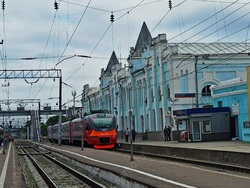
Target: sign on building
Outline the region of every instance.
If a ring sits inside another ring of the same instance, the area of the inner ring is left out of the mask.
[[[232,106],[232,115],[239,115],[239,104],[237,103],[233,103]]]

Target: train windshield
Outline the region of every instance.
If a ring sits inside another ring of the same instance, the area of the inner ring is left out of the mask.
[[[102,131],[113,130],[115,127],[115,118],[112,114],[98,113],[96,114],[92,114],[86,117],[85,119],[88,123],[91,128],[97,131]]]
[[[110,117],[99,117],[97,118],[92,118],[92,121],[97,129],[107,128],[111,128],[112,126],[112,118]]]

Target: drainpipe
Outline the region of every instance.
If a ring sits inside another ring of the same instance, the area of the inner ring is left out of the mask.
[[[196,92],[195,96],[196,100],[196,108],[200,107],[199,106],[198,97],[198,78],[197,67],[198,59],[198,55],[195,55],[195,82]]]
[[[119,79],[118,82],[119,83],[121,92],[120,91],[121,98],[122,112],[123,113],[121,113],[123,118],[122,119],[122,128],[121,139],[123,135],[123,130],[125,129],[124,124],[124,110],[123,95],[123,87],[121,83],[121,80],[125,79],[124,80],[128,79],[125,77],[123,77]]]

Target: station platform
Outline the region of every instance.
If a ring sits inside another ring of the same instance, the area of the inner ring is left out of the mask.
[[[132,143],[135,145],[142,145],[155,146],[168,147],[187,148],[199,149],[208,150],[230,151],[233,152],[242,152],[249,153],[250,155],[250,142],[243,142],[238,140],[232,141],[231,140],[227,141],[213,141],[201,142],[197,142],[171,141],[159,141],[141,140],[134,140],[136,141]],[[124,139],[118,139],[118,143],[123,144],[130,144],[130,139],[128,143],[126,143]]]
[[[198,142],[189,142],[167,141],[160,141],[140,140],[136,140],[133,144],[133,148],[134,152],[141,153],[149,154],[157,156],[163,156],[184,158],[194,160],[207,161],[211,162],[237,166],[250,168],[250,159],[249,161],[250,153],[250,143],[237,140],[233,141],[220,141]],[[131,142],[126,142],[122,139],[118,139],[118,145],[120,149],[127,150],[131,150]]]
[[[188,142],[166,141],[137,140],[132,144],[134,153],[145,153],[158,156],[173,156],[183,158],[201,160],[210,161],[219,163],[223,163],[250,168],[250,143],[239,141],[223,141],[201,142]],[[4,155],[0,147],[0,169],[1,173],[0,182],[0,188],[4,187],[8,188],[10,187],[17,188],[26,188],[25,182],[19,163],[17,153],[13,142],[6,151]],[[60,147],[56,144],[52,145],[49,141],[44,143],[50,147],[59,148],[67,150],[72,150],[72,152],[77,152],[89,157],[100,156],[103,160],[104,158],[102,153],[101,157],[98,153],[102,151],[100,151],[91,149],[91,150],[86,149],[82,152],[79,147],[62,145]],[[118,149],[130,150],[131,146],[130,139],[128,143],[122,139],[118,139]],[[121,159],[116,159],[112,158],[112,162],[122,163]],[[111,160],[109,156],[107,156],[107,160]]]
[[[3,149],[4,148],[0,147],[0,174],[1,172],[0,181],[0,188],[25,188],[26,186],[25,180],[23,175],[22,170],[19,163],[18,156],[18,155],[16,151],[15,146],[13,142],[10,142],[10,143],[7,150],[6,148],[3,155]]]

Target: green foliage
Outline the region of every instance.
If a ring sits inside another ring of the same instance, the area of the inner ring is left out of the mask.
[[[31,121],[30,120],[26,122],[25,127],[26,128],[31,126]]]
[[[46,136],[47,134],[47,127],[49,126],[44,123],[41,123],[41,134],[42,136]]]
[[[59,121],[59,116],[57,115],[58,116],[53,116],[48,119],[46,123],[47,126],[53,125],[58,123]],[[62,116],[62,122],[68,121],[68,119],[64,116]]]

